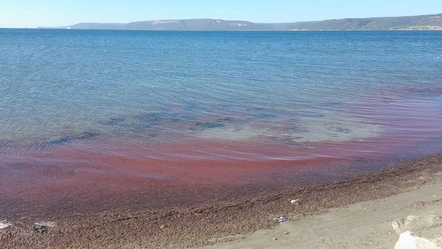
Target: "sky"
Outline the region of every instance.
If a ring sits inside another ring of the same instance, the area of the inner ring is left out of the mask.
[[[66,26],[81,22],[102,22],[123,23],[137,21],[172,19],[207,18],[234,20],[242,20],[256,22],[284,22],[307,21],[354,17],[371,17],[417,15],[442,13],[442,0],[297,0],[167,0],[159,1],[139,0],[0,0],[0,28],[17,28],[41,26],[45,27]]]

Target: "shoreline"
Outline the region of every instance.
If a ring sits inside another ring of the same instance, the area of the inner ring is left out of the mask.
[[[291,214],[288,221],[279,224],[276,228],[259,230],[250,234],[241,234],[213,240],[216,244],[199,249],[233,249],[242,248],[265,249],[270,248],[287,249],[298,248],[313,249],[322,248],[333,249],[352,248],[367,249],[378,248],[389,249],[396,248],[395,245],[400,237],[403,245],[409,245],[410,241],[403,241],[403,233],[410,232],[419,237],[425,238],[440,247],[442,246],[442,172],[438,172],[431,181],[418,186],[408,188],[399,194],[373,200],[365,201],[326,210],[327,211],[308,214]]]
[[[183,207],[172,207],[165,209],[158,208],[147,211],[112,211],[84,214],[77,213],[55,216],[49,221],[56,222],[57,226],[50,228],[48,234],[40,234],[32,231],[33,222],[42,222],[34,217],[22,217],[7,221],[13,224],[5,229],[0,230],[0,245],[4,248],[59,248],[63,246],[74,248],[179,248],[209,246],[227,236],[234,236],[240,234],[250,234],[258,230],[273,228],[278,224],[271,220],[284,214],[291,218],[294,214],[303,216],[324,212],[331,208],[343,207],[355,203],[383,198],[405,192],[413,188],[441,180],[440,174],[435,174],[442,172],[442,154],[436,154],[425,158],[406,161],[397,166],[368,174],[359,175],[345,181],[269,191],[264,190],[256,195],[244,197],[229,201],[209,201],[197,206]],[[300,200],[295,204],[291,204],[289,200]]]

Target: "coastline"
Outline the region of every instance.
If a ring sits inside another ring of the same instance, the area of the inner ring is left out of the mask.
[[[215,245],[201,248],[202,249],[228,249],[247,248],[262,249],[273,248],[284,249],[299,248],[312,249],[323,248],[332,249],[353,248],[368,249],[375,248],[394,249],[400,236],[403,241],[403,234],[408,231],[417,236],[425,238],[440,247],[442,246],[442,181],[442,174],[438,173],[437,180],[433,180],[422,185],[412,187],[399,194],[384,198],[361,202],[327,210],[328,211],[309,214],[292,214],[287,222],[282,223],[273,229],[260,230],[250,234],[244,234],[217,239]],[[409,240],[401,243],[410,246]]]
[[[321,236],[331,243],[359,233],[358,241],[367,241],[362,235],[364,226],[378,228],[379,222],[384,225],[382,234],[374,233],[372,248],[385,245],[377,240],[390,232],[392,219],[398,214],[426,214],[426,207],[439,207],[438,194],[422,192],[424,188],[441,192],[442,132],[441,33],[424,31],[408,32],[329,32],[312,34],[266,33],[246,33],[239,35],[219,32],[205,33],[105,32],[3,30],[5,39],[1,47],[10,61],[3,72],[5,97],[0,100],[5,124],[0,129],[0,248],[197,248],[203,246],[252,248],[254,236],[261,237],[257,247],[274,248],[282,242],[305,249],[309,246],[295,243],[311,239],[322,245],[315,232],[322,227],[315,221],[328,219]],[[380,203],[397,195],[407,195],[398,207],[380,207]],[[358,213],[353,205],[363,207],[365,201],[374,202],[373,207]],[[352,234],[341,231],[338,237],[329,236],[336,228],[356,232]],[[273,218],[287,216],[288,222],[277,224]],[[344,244],[339,248],[363,248]]]
[[[406,161],[397,166],[368,174],[359,175],[345,181],[268,191],[264,190],[253,196],[247,196],[229,201],[211,201],[189,207],[177,207],[150,209],[145,211],[111,211],[95,213],[74,213],[54,216],[50,221],[56,222],[57,226],[50,228],[47,234],[36,233],[32,229],[33,222],[42,222],[34,217],[22,217],[7,221],[13,224],[5,229],[0,230],[0,244],[2,248],[78,248],[192,248],[212,245],[218,242],[226,241],[226,237],[240,234],[247,235],[261,229],[275,228],[277,224],[271,219],[286,214],[290,220],[294,217],[310,217],[323,213],[332,208],[345,207],[351,204],[372,200],[379,200],[386,197],[410,191],[415,191],[415,195],[419,196],[419,186],[440,185],[442,177],[442,153],[424,158]],[[290,200],[298,199],[300,204],[291,204]],[[236,240],[243,237],[237,236],[227,240]]]

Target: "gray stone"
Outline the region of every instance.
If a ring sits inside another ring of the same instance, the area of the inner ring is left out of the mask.
[[[408,231],[401,234],[394,248],[395,249],[442,249],[435,244],[424,238],[421,238],[416,236],[412,233]]]
[[[34,225],[33,228],[34,231],[39,233],[43,233],[42,234],[48,233],[48,227],[46,226]]]

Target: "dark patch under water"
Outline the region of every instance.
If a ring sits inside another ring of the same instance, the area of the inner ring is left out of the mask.
[[[76,138],[69,136],[65,136],[67,137],[63,137],[55,140],[53,140],[43,143],[47,145],[58,146],[64,145],[73,141]]]
[[[332,127],[331,126],[329,130],[341,133],[351,133],[351,130],[347,128],[336,126]]]
[[[323,102],[319,104],[320,106],[331,107],[338,107],[343,105],[343,103],[341,102],[335,102],[329,101],[331,102]]]
[[[419,97],[437,97],[442,95],[442,87],[418,87],[420,88],[414,87],[401,87],[403,88],[395,89],[396,94],[400,95],[398,96],[409,98],[410,96]]]
[[[225,118],[217,119],[217,120],[209,122],[200,122],[200,121],[195,123],[195,127],[190,128],[190,130],[203,131],[201,130],[216,128],[224,127],[226,124],[231,122],[234,120],[231,118],[227,117]]]
[[[156,134],[147,134],[146,137],[150,139],[156,138],[159,136]]]
[[[261,113],[254,115],[254,117],[260,119],[271,118],[275,118],[279,117],[279,115],[272,113],[266,112],[262,112],[264,113]]]
[[[192,119],[192,117],[185,116],[181,114],[177,113],[171,113],[159,112],[157,113],[145,113],[133,116],[131,121],[128,125],[133,127],[135,130],[144,130],[154,128],[160,128],[167,124],[180,122],[186,120]]]
[[[125,118],[111,118],[103,122],[100,123],[107,126],[112,126],[119,125],[123,123],[128,119]]]
[[[160,124],[166,120],[167,118],[167,114],[165,113],[143,113],[145,114],[140,114],[132,117],[134,121],[134,126],[136,130],[143,130],[151,128]]]
[[[265,109],[266,108],[258,107],[253,107],[251,108],[246,108],[246,111],[264,111]]]
[[[47,141],[43,143],[43,145],[48,146],[62,146],[73,142],[76,140],[80,140],[91,139],[95,138],[99,136],[99,134],[94,132],[83,132],[78,135],[70,136],[65,136],[58,139]]]

